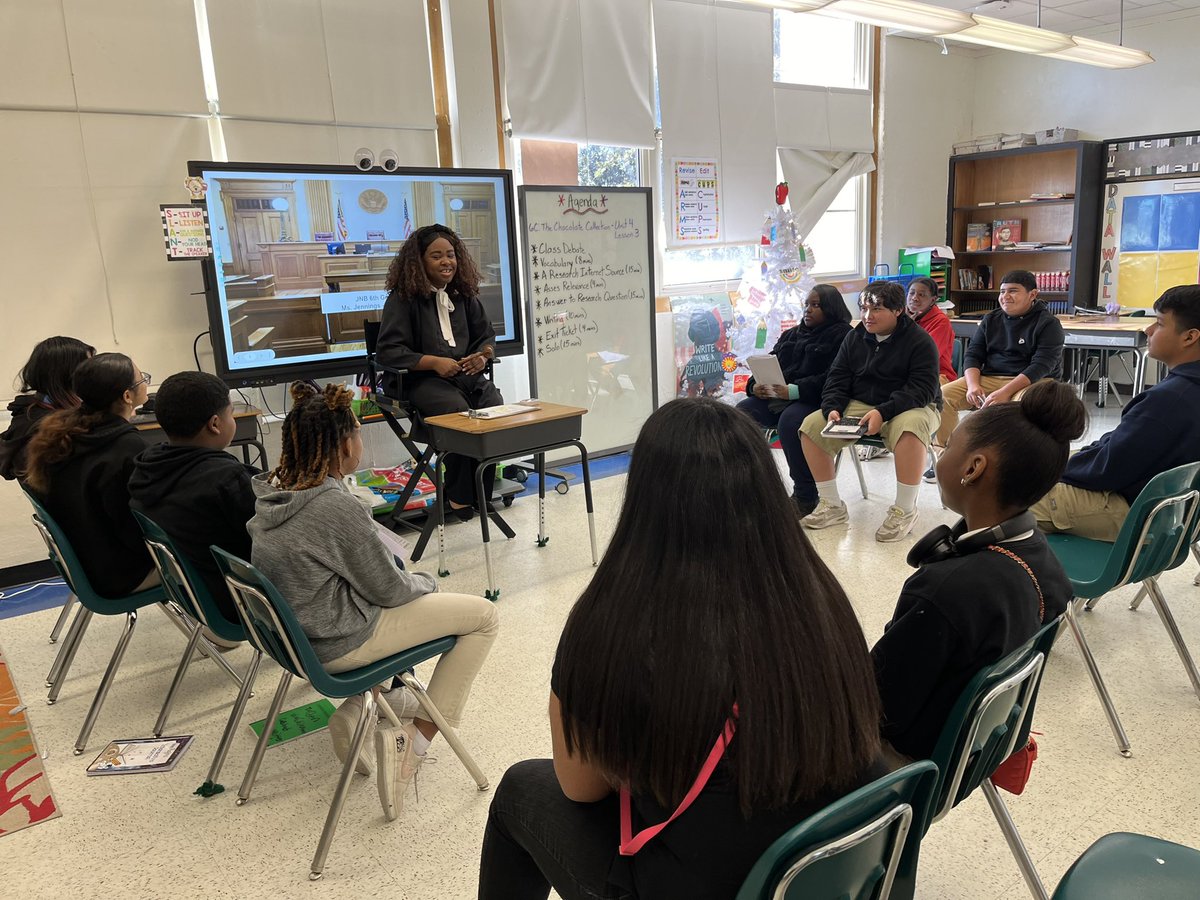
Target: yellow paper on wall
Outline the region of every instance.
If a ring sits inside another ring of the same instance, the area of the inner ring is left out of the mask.
[[[1157,280],[1157,291],[1159,295],[1169,288],[1180,285],[1192,285],[1197,283],[1200,272],[1200,252],[1194,251],[1184,251],[1180,252],[1164,252],[1159,255],[1159,260]]]
[[[1160,255],[1156,252],[1125,252],[1120,255],[1119,268],[1118,295],[1119,302],[1124,306],[1150,308],[1159,295],[1157,290],[1159,261]]]

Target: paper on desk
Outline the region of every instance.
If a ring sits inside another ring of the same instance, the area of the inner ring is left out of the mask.
[[[786,384],[778,358],[773,355],[756,355],[747,358],[747,363],[750,368],[756,383],[766,386],[780,386]]]

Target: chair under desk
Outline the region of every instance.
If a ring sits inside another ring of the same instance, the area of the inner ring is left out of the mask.
[[[431,432],[441,453],[455,453],[476,459],[475,482],[478,507],[483,511],[488,493],[482,477],[490,464],[517,457],[534,456],[539,480],[539,527],[536,545],[543,548],[549,540],[545,520],[545,454],[552,450],[574,446],[580,454],[593,566],[597,565],[598,558],[588,454],[581,440],[583,408],[540,402],[538,407],[527,412],[495,419],[472,418],[459,413],[450,413],[425,419],[424,424]],[[437,521],[439,545],[439,575],[449,574],[445,566],[443,486],[440,465],[435,467],[436,498],[434,515]],[[499,595],[491,563],[489,516],[481,511],[480,520],[488,583],[485,597],[494,601]]]

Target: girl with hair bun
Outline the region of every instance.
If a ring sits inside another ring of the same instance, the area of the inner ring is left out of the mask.
[[[147,445],[130,422],[136,408],[147,400],[149,379],[128,356],[120,353],[102,353],[80,362],[74,370],[71,391],[78,400],[77,407],[59,410],[43,419],[26,450],[26,483],[68,537],[91,584],[102,597],[119,598],[152,586],[159,580],[139,528],[130,511],[128,485],[136,457]]]
[[[1086,411],[1072,388],[1062,382],[1044,381],[1027,388],[1020,401],[991,405],[975,413],[955,430],[936,468],[943,505],[963,516],[954,527],[939,526],[915,544],[907,559],[918,571],[906,580],[893,616],[871,654],[883,705],[882,734],[899,754],[916,759],[928,758],[961,691],[981,668],[1000,660],[1029,640],[1041,627],[1063,613],[1073,594],[1070,582],[1028,510],[1060,478],[1067,461],[1070,441],[1079,437],[1086,428]]]
[[[405,572],[380,538],[374,519],[341,480],[358,469],[363,451],[360,426],[350,407],[353,393],[341,385],[329,384],[322,390],[299,380],[291,385],[292,406],[283,425],[280,463],[273,471],[254,477],[255,515],[246,526],[252,538],[252,563],[281,590],[326,669],[335,673],[358,668],[426,642],[448,636],[458,637],[455,647],[440,657],[427,691],[450,725],[457,728],[472,684],[496,636],[499,621],[493,604],[480,596],[437,592],[437,583],[429,574]],[[400,814],[404,796],[438,728],[419,715],[399,729],[378,727],[371,745],[374,749],[380,799],[389,821]],[[359,715],[361,698],[346,699],[328,725],[336,756],[344,762]],[[401,720],[419,711],[409,692],[400,688],[387,697]],[[369,760],[359,759],[358,771],[369,774]]]

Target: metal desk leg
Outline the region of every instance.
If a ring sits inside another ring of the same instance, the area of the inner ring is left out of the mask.
[[[475,484],[480,513],[480,518],[488,588],[485,592],[485,598],[494,601],[499,598],[499,591],[495,586],[490,555],[490,536],[488,506],[489,494],[485,494],[484,479],[484,472],[487,467],[486,461],[481,461],[475,468]]]
[[[444,514],[445,510],[443,469],[442,464],[442,455],[437,455],[434,465],[435,477],[435,513],[437,526],[439,550],[438,571],[439,577],[445,577],[450,574],[445,562],[445,523]]]
[[[549,540],[545,532],[545,479],[546,475],[545,464],[545,452],[535,455],[536,468],[539,484],[539,523],[536,543],[537,547],[545,547]]]
[[[1137,358],[1137,362],[1135,366],[1133,392],[1133,396],[1136,396],[1144,390],[1147,366],[1148,364],[1148,348],[1137,348],[1135,351]]]
[[[1109,351],[1102,348],[1099,352],[1098,375],[1098,396],[1096,404],[1098,408],[1105,408],[1109,384]]]
[[[581,465],[585,495],[585,501],[591,546],[593,567],[598,564],[598,557],[593,502],[590,480],[590,472],[588,454],[584,445],[578,441],[574,444],[580,450],[581,460]]]

